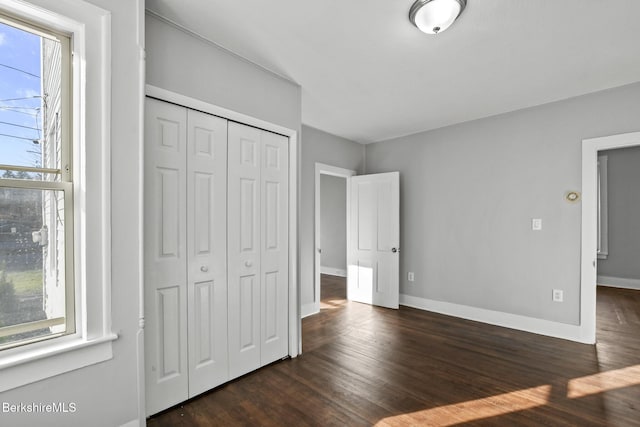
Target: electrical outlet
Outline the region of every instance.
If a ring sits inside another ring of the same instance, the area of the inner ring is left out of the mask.
[[[563,302],[563,291],[558,289],[554,289],[552,294],[552,298],[554,302]]]
[[[407,277],[409,282],[414,282],[415,279],[414,272],[408,272],[408,276]]]

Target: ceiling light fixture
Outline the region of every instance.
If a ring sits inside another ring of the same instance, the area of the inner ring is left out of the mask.
[[[466,5],[466,0],[417,0],[412,6],[409,13],[409,19],[414,25],[422,31],[428,34],[437,34],[447,29],[457,19],[464,9]]]

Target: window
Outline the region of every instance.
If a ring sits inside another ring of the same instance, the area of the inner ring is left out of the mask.
[[[2,310],[0,333],[0,392],[107,360],[112,358],[112,341],[118,337],[111,331],[110,165],[111,91],[110,59],[111,19],[109,12],[83,0],[52,2],[40,0],[0,0],[0,133],[0,176],[0,291],[9,296]],[[10,50],[12,44],[20,42],[22,48]],[[21,84],[30,79],[30,85]]]
[[[73,192],[72,167],[69,138],[69,75],[70,41],[69,37],[5,15],[0,15],[0,79],[5,83],[0,86],[0,218],[0,350],[75,332],[73,264],[66,262],[73,259]]]

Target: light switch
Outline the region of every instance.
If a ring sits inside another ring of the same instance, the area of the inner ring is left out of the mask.
[[[542,219],[538,218],[533,218],[532,221],[532,230],[537,231],[543,230],[542,229]]]

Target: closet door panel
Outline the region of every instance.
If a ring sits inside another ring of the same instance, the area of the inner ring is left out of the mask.
[[[260,305],[261,245],[260,224],[261,220],[260,179],[260,149],[260,130],[229,121],[228,150],[228,299],[228,320],[230,377],[234,378],[256,369],[260,366]]]
[[[261,263],[261,306],[260,310],[261,340],[261,367],[288,355],[288,326],[287,321],[288,305],[288,137],[261,130],[261,151],[262,155],[261,176],[261,247],[260,251]]]
[[[186,179],[186,132],[187,114],[184,108],[147,98],[146,103],[145,126],[145,184],[144,214],[145,252],[144,259],[145,281],[145,315],[146,319],[145,340],[145,364],[147,415],[153,414],[188,398],[187,320]]]
[[[189,385],[189,398],[228,381],[227,324],[227,291],[226,258],[227,244],[226,235],[227,207],[226,202],[227,180],[227,120],[188,109],[187,156],[187,209],[188,275]]]

